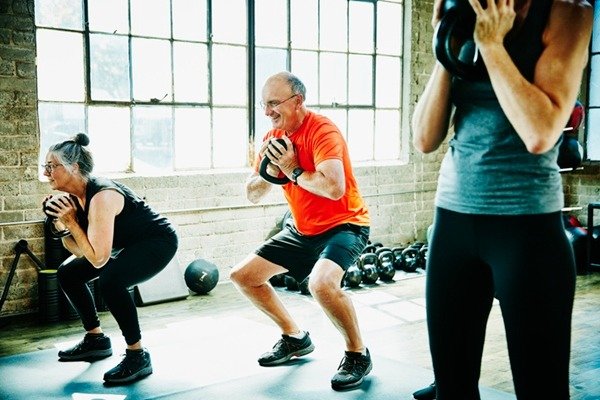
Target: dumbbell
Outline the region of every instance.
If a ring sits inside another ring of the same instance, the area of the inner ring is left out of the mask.
[[[393,281],[396,271],[393,264],[394,262],[394,256],[390,248],[386,247],[379,247],[375,253],[378,257],[377,270],[379,275],[379,279],[386,282]]]
[[[362,280],[362,272],[360,268],[359,268],[357,264],[352,264],[346,271],[344,275],[343,281],[343,285],[347,287],[354,288],[359,286]]]
[[[361,255],[358,266],[361,270],[362,274],[362,283],[369,284],[374,284],[379,278],[379,274],[377,270],[378,256],[374,253],[367,253]]]

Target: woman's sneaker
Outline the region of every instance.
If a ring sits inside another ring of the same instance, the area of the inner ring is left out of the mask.
[[[369,351],[370,350],[366,349],[366,356],[359,352],[352,352],[346,351],[344,357],[341,362],[337,372],[331,380],[331,385],[334,390],[344,390],[354,388],[362,384],[364,378],[372,369],[372,363]]]
[[[414,399],[421,400],[435,400],[436,398],[436,386],[435,381],[428,386],[424,388],[414,392],[413,395]]]
[[[93,334],[87,333],[83,340],[70,349],[59,351],[58,355],[60,360],[69,361],[79,361],[105,358],[112,355],[112,351],[110,339],[109,337],[103,334]]]
[[[306,332],[304,338],[300,339],[293,338],[293,337],[283,334],[281,339],[274,345],[272,350],[260,356],[257,362],[262,366],[272,366],[281,364],[289,360],[293,357],[299,357],[310,353],[314,350],[314,346],[311,340],[308,332]]]
[[[149,375],[153,372],[151,363],[150,354],[145,349],[139,350],[132,350],[126,349],[126,353],[124,358],[117,366],[108,371],[104,375],[104,381],[108,383],[117,384],[129,383]]]

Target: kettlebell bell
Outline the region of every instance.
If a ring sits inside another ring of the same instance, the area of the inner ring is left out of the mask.
[[[473,35],[476,17],[474,12],[467,0],[445,0],[442,5],[442,16],[435,29],[433,40],[434,53],[439,62],[454,76],[469,81],[482,81],[488,79],[487,71],[474,41]],[[482,0],[481,3],[483,7],[487,7],[487,2]]]

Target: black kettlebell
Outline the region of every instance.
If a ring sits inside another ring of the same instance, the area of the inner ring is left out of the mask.
[[[374,253],[367,253],[360,256],[358,265],[362,272],[362,283],[369,284],[374,284],[379,278],[379,274],[377,270],[378,256]]]
[[[356,263],[352,265],[346,271],[344,275],[343,281],[343,285],[350,288],[354,288],[359,287],[362,280],[362,272]]]
[[[470,81],[480,81],[488,79],[487,71],[475,44],[473,36],[476,16],[467,0],[445,0],[442,6],[441,18],[435,29],[433,40],[434,53],[439,62],[453,75],[459,78]],[[487,2],[483,0],[481,2],[483,7],[487,7]]]
[[[385,282],[389,282],[393,281],[396,271],[394,267],[394,256],[391,249],[387,247],[382,246],[377,249],[375,254],[378,256],[377,270],[379,275],[379,279]]]
[[[270,161],[268,157],[265,156],[262,160],[260,165],[259,172],[260,176],[267,181],[274,184],[282,185],[287,183],[291,180],[286,176],[280,177],[276,177],[272,176],[267,173],[267,167]],[[275,139],[287,150],[287,146],[284,140],[280,138]]]
[[[44,226],[45,224],[45,231],[49,233],[52,237],[57,239],[65,237],[70,235],[70,231],[68,229],[60,230],[62,231],[57,230],[54,224],[56,217],[49,215],[47,211],[52,210],[48,206],[48,199],[43,202],[43,211],[45,215]]]

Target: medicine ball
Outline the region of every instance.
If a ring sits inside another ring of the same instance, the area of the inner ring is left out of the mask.
[[[217,285],[219,278],[219,272],[217,266],[212,263],[202,259],[198,259],[191,262],[187,267],[184,274],[185,282],[189,289],[198,294],[207,294]]]

